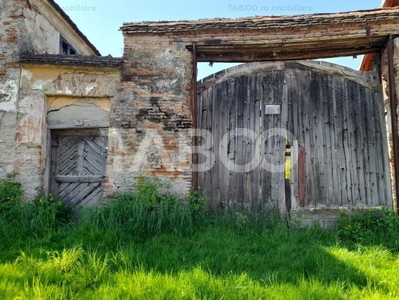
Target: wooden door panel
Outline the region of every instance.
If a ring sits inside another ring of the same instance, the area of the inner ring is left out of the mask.
[[[209,199],[208,207],[212,209],[221,205],[235,209],[263,210],[274,204],[284,201],[284,175],[280,173],[274,173],[261,167],[267,159],[269,163],[281,164],[284,159],[285,149],[285,141],[278,137],[263,138],[263,133],[273,128],[281,128],[282,115],[266,115],[264,109],[266,105],[273,104],[277,106],[283,105],[284,89],[284,72],[279,70],[263,74],[248,74],[244,76],[234,76],[200,92],[197,104],[197,109],[200,113],[197,126],[212,133],[213,142],[211,150],[215,156],[215,165],[209,170],[198,174],[198,184]],[[222,142],[225,135],[229,136],[227,143]],[[231,167],[226,167],[226,163],[231,163]]]
[[[106,151],[108,140],[102,129],[101,131],[97,130],[65,130],[53,131],[52,152],[52,184],[51,189],[53,194],[63,200],[71,206],[92,205],[101,201],[103,189],[103,182],[105,177]]]

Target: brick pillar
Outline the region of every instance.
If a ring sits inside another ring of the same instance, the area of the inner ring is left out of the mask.
[[[121,76],[122,81],[119,92],[112,100],[111,109],[108,174],[108,181],[105,188],[108,194],[129,189],[137,177],[144,174],[158,176],[170,182],[173,192],[185,194],[191,186],[192,170],[191,143],[192,117],[190,107],[190,96],[192,69],[191,53],[183,47],[178,47],[166,36],[138,35],[124,34],[124,64]]]
[[[19,40],[20,28],[23,14],[21,1],[4,1],[0,6],[0,98],[0,178],[4,178],[9,173],[15,172],[15,168],[14,163],[15,159],[17,115],[18,96],[19,86],[20,70],[18,62],[19,56]]]
[[[47,108],[45,96],[41,91],[36,91],[21,89],[19,96],[18,106],[17,135],[17,146],[15,150],[15,169],[18,175],[17,178],[23,185],[25,193],[29,199],[33,198],[37,193],[43,189],[44,175],[46,159],[46,110]]]

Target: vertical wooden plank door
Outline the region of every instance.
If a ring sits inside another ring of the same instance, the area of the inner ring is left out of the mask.
[[[106,160],[108,141],[108,129],[83,129],[81,130],[60,130],[52,131],[51,184],[51,191],[53,195],[62,200],[67,204],[73,207],[77,206],[98,204],[102,200],[105,172]]]
[[[199,91],[197,100],[198,122],[197,127],[211,133],[212,139],[210,151],[214,154],[214,162],[213,167],[206,171],[198,173],[198,183],[202,191],[209,199],[208,208],[213,209],[220,207],[231,209],[261,211],[273,206],[285,207],[284,181],[284,172],[279,171],[279,166],[284,165],[284,160],[286,141],[280,134],[280,128],[285,128],[287,110],[284,106],[286,95],[286,88],[284,82],[284,71],[278,68],[282,64],[273,66],[273,71],[241,75],[226,73],[224,77],[215,84],[209,81],[199,86]],[[266,107],[278,109],[277,113],[266,113]]]

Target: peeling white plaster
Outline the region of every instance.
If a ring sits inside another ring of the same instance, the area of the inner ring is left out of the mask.
[[[174,57],[173,56],[170,52],[171,51],[170,49],[166,49],[164,52],[159,55],[158,63],[163,63],[167,62],[168,64],[172,65]]]
[[[53,81],[51,80],[38,80],[32,84],[32,89],[37,90],[42,90],[45,85]]]
[[[22,78],[26,78],[29,82],[32,78],[32,73],[30,71],[23,69],[22,68],[21,76]],[[22,80],[21,81],[22,83]]]
[[[74,93],[72,91],[67,88],[69,87],[65,87],[65,94],[71,95]]]
[[[150,147],[153,145],[157,149],[158,158],[161,164],[165,166],[168,172],[174,172],[175,170],[170,156],[166,150],[161,136],[156,130],[148,130],[145,137],[140,144],[131,167],[130,166],[129,172],[134,172],[140,171],[143,163],[146,162]]]
[[[174,80],[158,80],[155,84],[157,88],[161,90],[164,89],[169,89],[173,87],[177,82],[179,80],[175,79],[172,79]]]
[[[88,93],[96,87],[97,87],[98,84],[97,83],[94,83],[90,84],[86,87],[85,92],[86,90],[86,95],[88,95]]]
[[[61,90],[57,90],[56,93],[59,94],[64,94],[71,95],[74,93],[67,87],[65,87],[65,91]]]
[[[18,87],[16,83],[12,80],[7,80],[4,85],[0,83],[0,110],[7,111],[16,111],[16,106],[18,91]]]
[[[41,145],[43,132],[42,133],[43,120],[44,102],[41,96],[30,95],[26,97],[21,99],[19,105],[21,114],[21,118],[18,125],[19,131],[18,145],[22,144],[26,144]]]
[[[14,170],[14,166],[12,165],[7,165],[6,168],[6,170],[8,174],[13,172]]]

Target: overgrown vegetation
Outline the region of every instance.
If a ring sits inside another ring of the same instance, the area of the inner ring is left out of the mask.
[[[391,249],[399,249],[399,219],[397,214],[388,208],[381,209],[355,210],[352,215],[348,215],[342,214],[339,220],[339,236],[343,239],[366,245],[384,244],[386,246]]]
[[[337,230],[323,230],[317,226],[302,228],[280,217],[278,210],[272,209],[257,215],[240,212],[215,211],[211,213],[203,210],[204,200],[200,193],[194,192],[182,200],[166,193],[169,189],[156,179],[142,177],[131,193],[120,195],[103,207],[87,208],[74,212],[51,195],[42,194],[29,203],[23,201],[23,191],[11,176],[0,183],[0,299],[288,299],[395,299],[399,297],[398,217],[388,209],[360,212],[341,217]]]
[[[194,233],[205,221],[205,214],[202,208],[205,202],[205,198],[197,192],[193,192],[183,200],[173,195],[161,194],[159,190],[168,190],[168,188],[156,178],[141,177],[134,189],[133,192],[124,194],[118,196],[107,205],[103,207],[85,209],[81,211],[81,217],[80,224],[85,228],[90,228],[94,225],[98,229],[107,232],[114,232],[120,237],[128,235],[137,240],[143,240],[162,233],[173,233],[179,235],[185,235]]]
[[[2,180],[0,180],[0,212],[3,213],[7,212],[20,203],[21,200],[23,195],[21,184],[15,181],[15,179],[14,175],[9,174],[6,179]]]

